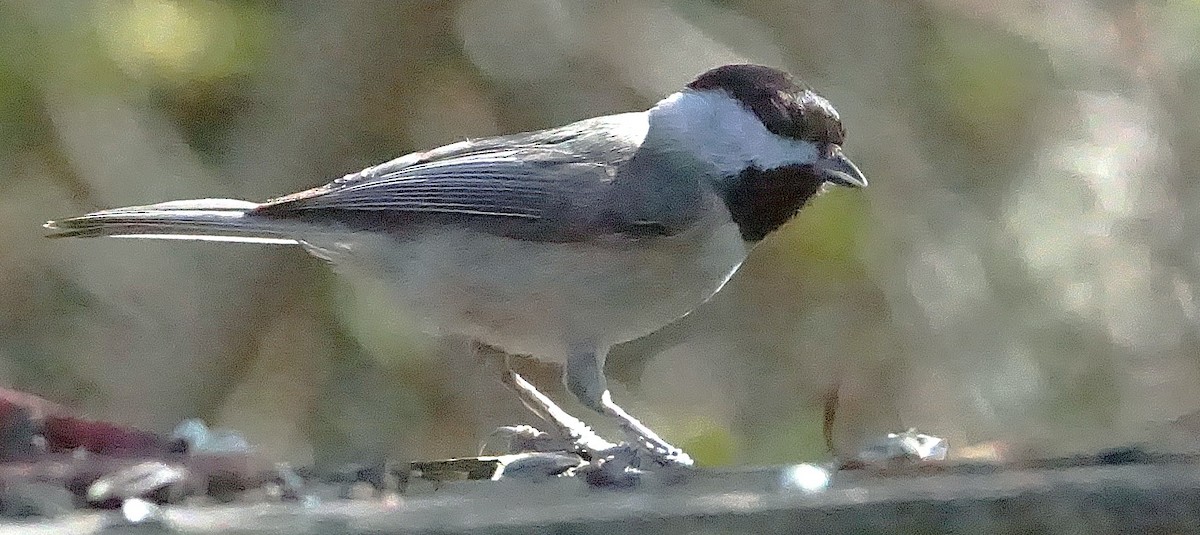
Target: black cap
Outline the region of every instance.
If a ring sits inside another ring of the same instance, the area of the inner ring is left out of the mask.
[[[695,90],[724,90],[756,115],[770,132],[781,136],[823,144],[843,144],[845,131],[836,111],[826,100],[801,83],[797,82],[786,72],[766,66],[751,64],[733,64],[714,68],[700,75],[686,87]]]

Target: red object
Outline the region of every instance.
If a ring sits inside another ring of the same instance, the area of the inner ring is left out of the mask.
[[[34,395],[7,389],[0,389],[0,460],[40,453],[36,436],[42,437],[45,450],[49,452],[69,451],[82,448],[89,452],[106,455],[143,455],[179,452],[180,447],[177,442],[153,433],[116,423],[79,418],[69,415],[66,408]]]

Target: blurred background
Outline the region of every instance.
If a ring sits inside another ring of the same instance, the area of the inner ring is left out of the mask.
[[[298,248],[205,243],[43,239],[43,221],[102,208],[194,197],[266,198],[303,189],[392,157],[462,139],[547,127],[602,114],[644,109],[712,66],[745,60],[782,67],[808,82],[837,106],[848,129],[847,152],[872,180],[869,189],[831,191],[758,248],[724,292],[683,321],[614,350],[608,367],[617,400],[708,466],[824,459],[822,404],[832,392],[840,399],[835,435],[840,449],[910,426],[946,438],[962,455],[1055,454],[1133,443],[1189,449],[1200,432],[1200,187],[1200,1],[1132,1],[693,1],[478,0],[448,1],[2,0],[0,18],[0,385],[33,392],[89,415],[165,432],[191,416],[238,431],[268,455],[300,463],[473,455],[491,428],[533,420],[496,379],[498,366],[465,341],[426,335],[371,282],[337,275]],[[568,400],[554,371],[525,366],[532,378],[558,400]],[[600,424],[573,401],[565,407]]]

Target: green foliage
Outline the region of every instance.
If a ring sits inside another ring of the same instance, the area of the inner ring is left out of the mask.
[[[725,466],[734,464],[739,448],[738,439],[729,430],[710,421],[694,422],[688,426],[691,433],[678,445],[689,453],[700,466],[708,467]]]

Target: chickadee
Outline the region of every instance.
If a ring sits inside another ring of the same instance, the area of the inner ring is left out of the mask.
[[[778,69],[739,63],[711,69],[646,111],[599,117],[541,131],[464,141],[408,155],[353,173],[316,188],[258,203],[231,199],[197,199],[106,210],[46,223],[52,237],[123,237],[295,244],[341,268],[386,280],[397,301],[445,332],[469,336],[506,352],[564,363],[566,387],[585,405],[616,420],[636,450],[663,466],[692,464],[687,454],[663,440],[611,401],[602,369],[609,347],[657,330],[692,310],[721,290],[755,245],[794,216],[826,183],[863,188],[868,180],[841,152],[846,132],[832,104]],[[528,406],[544,417],[558,409],[519,378],[510,375]],[[607,441],[580,439],[587,432],[568,428],[582,450],[607,448]]]

